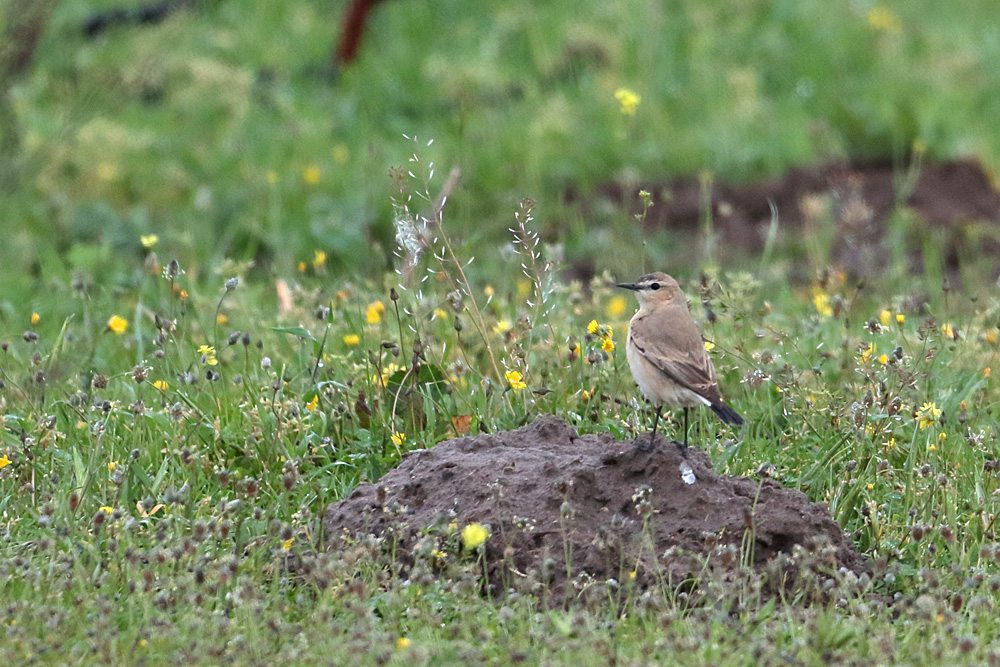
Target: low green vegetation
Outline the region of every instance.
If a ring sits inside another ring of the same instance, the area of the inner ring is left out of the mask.
[[[989,169],[1000,160],[994,96],[999,41],[989,3],[878,5],[821,3],[592,2],[379,4],[356,66],[333,75],[326,66],[339,4],[201,2],[153,28],[117,28],[94,42],[80,37],[79,24],[94,5],[73,0],[55,10],[31,68],[7,90],[21,148],[7,159],[19,178],[0,199],[0,623],[2,664],[689,664],[693,665],[1000,664],[997,403],[1000,308],[991,260],[959,247],[960,274],[944,267],[945,232],[924,227],[902,208],[888,222],[889,272],[877,279],[857,279],[830,267],[832,222],[826,209],[801,237],[774,232],[761,261],[710,239],[709,217],[697,247],[664,230],[643,235],[628,211],[565,204],[566,191],[587,194],[610,179],[629,185],[688,172],[747,180],[811,160],[892,159],[905,177],[913,144],[929,159],[975,153]],[[705,580],[663,588],[605,580],[556,600],[538,590],[484,590],[481,553],[454,526],[435,552],[434,576],[406,569],[385,539],[324,534],[325,507],[397,465],[403,455],[456,436],[517,428],[542,413],[557,413],[579,430],[629,439],[651,427],[623,358],[623,338],[634,303],[611,286],[668,261],[691,301],[728,400],[748,421],[739,431],[699,415],[700,443],[720,472],[775,479],[823,503],[872,563],[870,573],[837,572],[803,549],[789,555],[798,585],[779,591],[764,573],[707,555]],[[581,259],[597,264],[594,281],[563,281],[561,270]]]

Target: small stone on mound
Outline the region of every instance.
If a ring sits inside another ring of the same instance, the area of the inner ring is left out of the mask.
[[[430,449],[408,453],[398,467],[374,484],[362,484],[346,499],[329,507],[324,526],[334,545],[340,536],[380,535],[395,522],[394,542],[404,564],[421,528],[455,522],[460,526],[475,522],[491,525],[492,534],[485,548],[490,571],[511,566],[519,573],[543,571],[546,560],[558,563],[551,576],[565,579],[566,553],[570,553],[572,576],[585,572],[595,578],[620,578],[623,567],[649,570],[653,554],[648,537],[654,534],[656,559],[673,546],[687,554],[706,554],[719,544],[745,545],[745,538],[752,538],[754,566],[762,566],[781,552],[790,553],[795,545],[811,548],[824,545],[833,555],[830,566],[864,570],[863,557],[855,551],[823,505],[810,503],[802,492],[782,487],[776,482],[717,474],[705,454],[691,447],[687,459],[698,481],[688,486],[681,478],[679,449],[661,438],[651,452],[638,451],[631,441],[616,441],[608,434],[578,436],[575,430],[558,417],[547,415],[518,430],[445,441]],[[646,528],[638,511],[651,507]],[[682,577],[687,573],[679,569],[670,574]]]

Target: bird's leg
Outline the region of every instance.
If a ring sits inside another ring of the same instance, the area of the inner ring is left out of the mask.
[[[689,423],[688,418],[689,408],[684,406],[684,438],[683,443],[677,442],[678,447],[683,460],[687,460],[688,440],[688,433]]]
[[[655,436],[662,409],[662,405],[656,408],[654,419],[654,426],[649,438],[647,445],[642,444],[641,436],[637,437],[636,442],[636,446],[637,450],[645,452],[653,450],[655,446]]]
[[[651,445],[655,438],[658,424],[661,414],[662,409],[662,405],[657,407],[654,418],[654,425],[650,438]]]

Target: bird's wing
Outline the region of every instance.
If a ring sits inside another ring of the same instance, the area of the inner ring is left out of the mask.
[[[669,306],[636,318],[630,323],[629,332],[630,339],[643,358],[679,385],[705,398],[714,405],[721,400],[717,387],[715,371],[711,359],[705,350],[699,330],[692,319],[686,305],[682,303]]]

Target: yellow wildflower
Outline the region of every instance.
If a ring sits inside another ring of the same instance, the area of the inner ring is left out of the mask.
[[[920,430],[924,430],[929,426],[933,426],[935,422],[941,415],[942,411],[938,409],[935,402],[925,402],[918,411],[916,416]]]
[[[593,320],[588,324],[587,329],[588,333],[592,334],[596,334],[599,328],[599,325],[596,320]]]
[[[294,537],[294,536],[284,541],[282,545],[282,550],[286,551],[290,551],[290,550],[295,538]]]
[[[118,335],[124,334],[128,326],[128,320],[117,315],[112,315],[107,322],[107,329]]]
[[[119,465],[119,461],[111,461],[107,463],[107,467],[108,471],[112,471],[116,470],[117,466]]]
[[[943,441],[947,438],[947,434],[943,432],[942,432],[937,435],[939,441]]]
[[[507,371],[505,376],[511,388],[517,390],[525,389],[527,386],[525,382],[523,382],[523,375],[518,371]]]
[[[310,165],[303,172],[303,178],[305,182],[311,185],[319,184],[321,174],[320,169],[314,165]]]
[[[609,337],[603,341],[602,345],[602,349],[607,353],[611,353],[615,348],[615,344]]]
[[[641,101],[641,96],[629,89],[625,88],[619,88],[614,94],[615,99],[619,102],[621,113],[627,115],[634,115],[637,107]]]
[[[487,528],[480,523],[477,522],[466,525],[461,532],[461,537],[465,551],[471,551],[482,545],[489,538],[489,532]]]
[[[318,394],[316,394],[309,403],[306,404],[306,407],[309,412],[313,412],[317,408],[318,404]]]
[[[221,325],[225,325],[228,321],[228,317],[223,313],[219,313],[216,317],[216,320],[217,324]]]
[[[270,185],[274,185],[278,183],[280,179],[278,173],[274,170],[268,170],[265,174],[265,178]]]
[[[862,351],[860,359],[862,363],[866,363],[870,360],[875,348],[874,344],[869,343],[866,349]]]
[[[202,344],[198,349],[198,351],[203,357],[203,363],[212,366],[217,365],[218,362],[215,356],[216,352],[214,347]]]
[[[156,245],[159,241],[158,235],[154,234],[150,234],[146,235],[140,235],[140,242],[143,247],[147,249],[150,249]]]
[[[406,437],[404,433],[396,431],[391,434],[391,440],[394,445],[398,447],[402,445],[405,441]]]
[[[360,336],[357,334],[348,334],[343,336],[343,341],[345,345],[350,346],[355,346],[359,344],[360,340]]]
[[[625,313],[627,305],[625,297],[618,295],[609,300],[606,310],[608,317],[613,319],[621,317]]]
[[[870,9],[868,13],[868,21],[870,28],[890,34],[900,34],[902,31],[901,23],[897,15],[888,8],[877,6]]]
[[[484,294],[488,297],[493,297],[495,292],[494,289],[491,285],[487,284],[484,288]]]
[[[368,324],[378,324],[381,320],[381,316],[385,311],[385,306],[380,300],[368,306],[366,314],[366,320]]]
[[[118,175],[118,168],[115,163],[107,162],[100,162],[97,167],[97,175],[100,180],[105,181],[111,181],[116,179]]]
[[[314,255],[313,264],[314,268],[318,269],[324,266],[327,260],[327,253],[322,250],[315,250]]]
[[[439,319],[443,320],[448,317],[448,313],[444,310],[440,308],[433,309],[433,315],[435,319]]]
[[[896,316],[896,320],[897,324],[901,325],[905,323],[905,315],[899,312]]]
[[[891,311],[887,309],[883,309],[880,313],[880,321],[883,326],[888,326],[891,321]]]
[[[305,261],[299,261],[297,267],[300,273],[305,273],[307,269],[307,265]]]
[[[113,511],[113,507],[107,506],[101,506],[98,510],[106,513],[104,514],[110,515]]]
[[[941,325],[941,329],[942,333],[946,338],[951,339],[955,339],[955,332],[952,323],[945,323]]]
[[[493,328],[494,332],[498,334],[502,334],[510,330],[511,326],[509,322],[504,319],[500,319],[497,323]]]
[[[830,299],[827,293],[817,286],[812,287],[813,297],[813,302],[818,314],[825,318],[833,315],[833,309],[830,303]]]
[[[188,297],[188,293],[186,289],[181,289],[179,293],[179,297],[181,301],[186,301]]]
[[[581,396],[584,401],[589,401],[591,397],[591,392],[587,389],[583,390]]]
[[[883,353],[878,358],[878,362],[882,365],[886,365],[888,361],[888,355],[887,355]]]
[[[0,469],[4,468],[11,464],[11,462],[6,453],[0,456]]]
[[[991,372],[991,368],[989,367],[985,367],[983,371],[983,374],[984,378],[988,378],[990,376]]]
[[[30,320],[33,325],[38,323],[40,319],[40,315],[36,312],[33,312],[31,315]]]
[[[399,637],[396,643],[396,648],[401,651],[407,649],[411,644],[411,640],[406,637]]]
[[[398,371],[400,370],[400,365],[393,363],[389,363],[381,369],[381,374],[377,374],[372,377],[372,382],[377,385],[385,387],[387,384],[389,378]]]
[[[153,384],[154,388],[161,391],[165,391],[169,388],[169,384],[162,380],[156,380]]]
[[[985,335],[985,340],[989,343],[994,345],[997,341],[997,329],[989,329]]]
[[[715,344],[709,341],[704,341],[703,346],[706,351],[710,351],[715,348]]]

